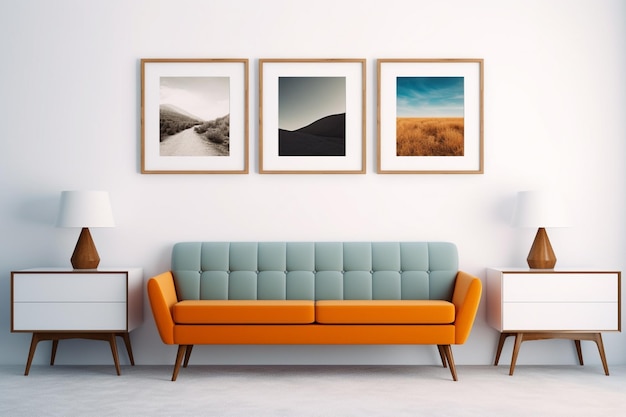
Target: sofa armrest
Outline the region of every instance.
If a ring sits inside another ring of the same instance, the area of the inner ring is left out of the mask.
[[[172,272],[168,271],[149,279],[147,285],[147,291],[155,323],[162,341],[166,344],[174,344],[174,322],[171,311],[174,305],[178,302],[175,287],[174,280]]]
[[[480,302],[482,290],[482,283],[479,278],[462,271],[458,271],[452,301],[456,308],[455,331],[455,344],[463,344],[467,339],[471,331]]]

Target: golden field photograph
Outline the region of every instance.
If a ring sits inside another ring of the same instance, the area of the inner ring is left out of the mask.
[[[396,150],[397,156],[464,156],[464,117],[396,117]]]

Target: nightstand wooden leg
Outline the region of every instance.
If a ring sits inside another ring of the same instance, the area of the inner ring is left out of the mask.
[[[40,340],[39,335],[38,333],[33,333],[31,340],[30,348],[24,375],[26,376],[28,375],[36,349],[37,345]]]
[[[512,376],[514,372],[517,359],[520,348],[523,341],[524,335],[523,333],[516,333],[515,336],[515,341],[511,362],[509,375]]]
[[[512,333],[504,332],[500,334],[500,335],[498,343],[497,350],[494,362],[494,366],[498,365],[501,354],[505,341],[508,336],[515,335]]]
[[[129,358],[131,366],[135,365],[132,349],[129,334],[128,332],[118,333],[117,335],[123,338],[125,345]]]
[[[119,362],[119,358],[117,349],[116,340],[116,334],[112,332],[109,336],[109,341],[113,357],[116,370],[118,376],[121,375],[121,371]]]
[[[30,349],[25,372],[25,375],[28,375],[38,342],[44,340],[52,340],[52,347],[50,365],[54,365],[59,340],[77,338],[93,340],[99,340],[108,341],[110,345],[117,375],[121,375],[121,371],[116,340],[117,335],[124,338],[131,362],[134,366],[134,361],[130,344],[130,340],[127,333],[101,333],[79,332],[34,332],[32,337]]]
[[[594,336],[593,340],[596,342],[599,352],[603,366],[604,370],[606,376],[609,376],[609,371],[607,362],[604,349],[601,333],[595,333]]]
[[[51,357],[50,362],[50,366],[53,366],[55,361],[56,354],[58,346],[58,340],[53,340],[52,342]]]
[[[521,345],[523,341],[541,340],[548,339],[568,339],[574,341],[580,366],[584,364],[581,346],[581,341],[584,340],[594,341],[598,348],[605,373],[608,377],[609,373],[608,366],[604,349],[601,333],[587,333],[565,332],[523,332],[519,333],[510,333],[515,335],[516,339],[511,362],[510,375],[513,375],[518,354]]]
[[[581,341],[579,340],[574,340],[575,345],[579,362],[579,363],[582,367],[584,365],[582,351],[581,345]]]

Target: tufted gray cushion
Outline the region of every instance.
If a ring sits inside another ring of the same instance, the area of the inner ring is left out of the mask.
[[[435,299],[450,300],[458,267],[458,256],[456,246],[448,242],[181,242],[174,245],[172,257],[172,268],[179,300],[229,300],[279,300],[283,299],[302,300],[362,300]]]

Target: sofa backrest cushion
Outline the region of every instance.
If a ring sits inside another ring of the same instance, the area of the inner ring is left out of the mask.
[[[179,300],[256,300],[279,300],[283,299],[300,300],[396,300],[451,299],[455,279],[458,269],[458,256],[456,246],[448,242],[181,242],[174,245],[172,256],[172,268]]]

